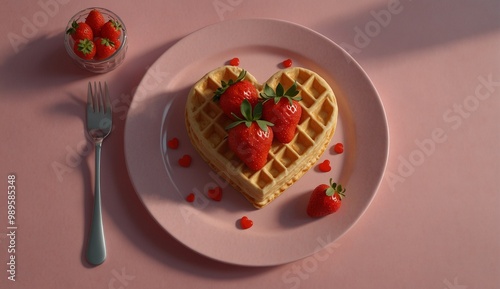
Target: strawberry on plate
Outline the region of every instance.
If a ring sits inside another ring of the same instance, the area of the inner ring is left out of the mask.
[[[93,31],[94,37],[100,36],[100,32],[102,27],[105,23],[105,19],[101,12],[100,12],[96,9],[92,9],[89,13],[86,18],[85,23],[89,25]]]
[[[104,24],[101,29],[100,34],[101,38],[106,38],[111,40],[114,41],[118,40],[121,34],[122,27],[120,23],[118,21],[114,20],[110,20]]]
[[[316,187],[311,194],[309,202],[307,208],[307,214],[311,217],[322,217],[331,214],[335,212],[341,207],[342,199],[345,195],[346,189],[341,186],[340,184],[332,183],[332,179],[330,179],[330,185],[322,184]]]
[[[116,48],[114,42],[106,38],[101,38],[99,37],[95,39],[96,52],[95,59],[100,60],[107,58],[114,54],[116,52]]]
[[[81,39],[86,39],[93,40],[93,32],[90,26],[87,24],[83,22],[79,22],[73,21],[72,26],[65,32],[68,34],[76,41],[80,40]]]
[[[243,116],[240,109],[243,100],[247,99],[253,108],[259,101],[259,94],[257,90],[254,85],[250,82],[243,79],[246,75],[246,71],[242,70],[236,80],[229,80],[228,82],[222,81],[221,86],[215,93],[213,97],[213,101],[218,101],[221,108],[226,116],[230,117],[231,119],[242,118]]]
[[[252,107],[248,99],[244,99],[241,105],[241,113],[244,118],[239,118],[228,126],[228,140],[229,148],[235,153],[237,157],[247,165],[247,167],[254,171],[260,170],[267,162],[268,153],[271,147],[273,138],[273,131],[268,127],[274,125],[267,121],[260,119],[262,112],[262,105],[259,101],[255,106],[252,113]]]
[[[302,107],[298,102],[301,98],[298,93],[296,81],[292,86],[285,91],[281,83],[278,83],[275,91],[267,84],[265,85],[264,90],[260,95],[264,99],[263,110],[263,119],[264,119],[274,124],[272,129],[277,140],[282,143],[289,143],[295,136],[297,126],[300,120],[302,112]]]
[[[92,41],[88,39],[81,39],[77,41],[76,41],[74,45],[73,49],[76,55],[81,58],[86,60],[90,60],[93,59],[96,53],[96,46],[93,41]]]

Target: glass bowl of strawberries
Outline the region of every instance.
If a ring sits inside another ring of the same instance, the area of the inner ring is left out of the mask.
[[[124,60],[128,45],[127,40],[127,31],[123,22],[118,15],[107,9],[98,7],[91,7],[83,10],[74,15],[70,20],[67,27],[64,40],[67,53],[79,66],[89,71],[96,73],[106,73],[118,67]]]

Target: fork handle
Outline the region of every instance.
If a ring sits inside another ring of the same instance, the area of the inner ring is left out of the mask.
[[[103,226],[102,218],[101,203],[100,176],[100,168],[101,152],[102,142],[97,142],[95,145],[95,183],[94,202],[94,206],[90,234],[86,256],[88,262],[94,265],[99,265],[103,263],[106,258],[106,250]]]

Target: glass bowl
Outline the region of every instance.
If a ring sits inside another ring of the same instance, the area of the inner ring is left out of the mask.
[[[75,41],[73,39],[69,34],[65,33],[64,41],[66,50],[71,59],[79,66],[94,73],[106,73],[118,67],[124,60],[128,46],[127,35],[127,31],[124,23],[118,15],[107,9],[98,7],[91,7],[78,12],[70,19],[66,28],[65,31],[71,27],[73,22],[84,22],[89,12],[95,9],[101,12],[106,22],[110,20],[118,21],[121,24],[122,30],[119,40],[121,44],[114,54],[107,58],[100,60],[86,60],[81,58],[74,53],[73,49]]]

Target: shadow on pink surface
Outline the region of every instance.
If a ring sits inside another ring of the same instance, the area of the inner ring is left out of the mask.
[[[158,224],[150,214],[135,191],[127,171],[125,159],[124,142],[124,134],[125,122],[116,122],[113,139],[106,145],[111,148],[105,153],[103,148],[103,166],[108,168],[108,177],[113,180],[107,189],[112,193],[103,196],[103,208],[113,221],[134,245],[151,258],[155,259],[164,266],[188,273],[195,272],[209,278],[236,278],[249,277],[270,270],[266,268],[256,268],[236,266],[227,264],[213,260],[201,255],[186,247],[175,239]],[[113,258],[113,254],[120,254],[110,248],[108,258]],[[87,223],[90,223],[90,206],[86,209],[89,213]]]
[[[120,78],[111,78],[111,73],[106,74],[101,77],[107,80],[113,100],[119,99],[113,107],[115,111],[113,118],[113,131],[103,144],[103,148],[101,168],[102,179],[107,181],[102,181],[102,191],[107,193],[102,195],[103,210],[108,217],[108,222],[112,221],[137,248],[151,258],[156,260],[165,266],[189,273],[195,271],[209,278],[236,278],[249,277],[269,270],[269,268],[255,268],[235,266],[216,261],[203,256],[186,247],[171,236],[154,220],[136,193],[130,179],[125,161],[124,140],[125,118],[134,93],[145,72],[163,52],[177,41],[173,41],[140,55],[129,55],[120,69]],[[92,148],[83,163],[78,169],[83,176],[85,184],[83,189],[85,194],[85,213],[84,235],[87,239],[90,227],[93,198],[93,175],[94,153]],[[61,113],[76,116],[82,119],[82,134],[85,117],[85,105],[84,96],[78,95],[71,95],[51,108],[51,113]],[[81,261],[85,267],[91,268],[84,257],[87,244],[86,240],[82,240]],[[118,255],[119,250],[108,247],[108,260]],[[81,79],[81,75],[74,78]]]
[[[465,0],[453,1],[437,1],[427,0],[421,1],[403,0],[397,1],[387,0],[385,4],[360,11],[353,15],[349,14],[342,18],[332,19],[312,28],[330,38],[342,47],[355,58],[382,57],[443,45],[448,43],[497,31],[500,29],[500,22],[497,21],[500,9],[500,2],[492,0],[469,1]]]
[[[86,78],[92,77],[94,74],[77,67],[68,56],[63,44],[64,34],[60,33],[53,36],[42,35],[32,40],[21,48],[17,53],[13,53],[0,68],[0,73],[4,76],[0,80],[4,92],[12,97],[16,97],[16,95],[7,93],[13,91],[17,92],[22,91],[33,92],[33,94],[27,93],[23,95],[28,95],[37,96],[36,91],[43,88],[61,86]]]

